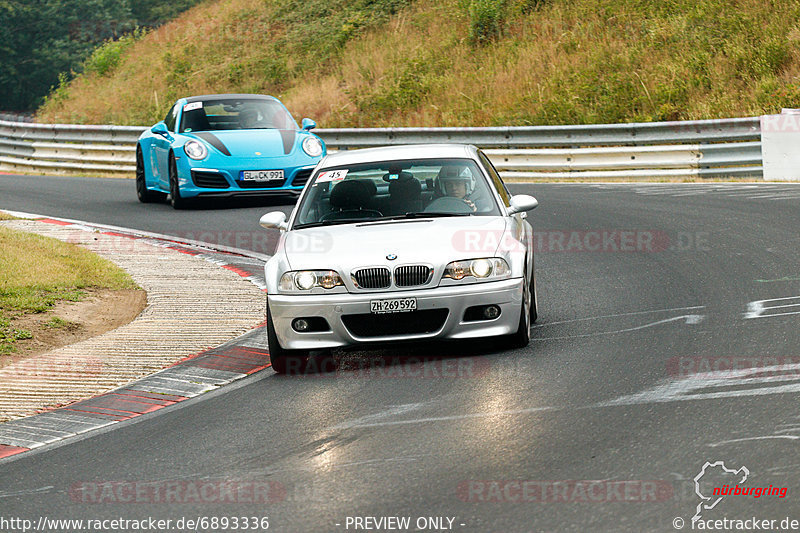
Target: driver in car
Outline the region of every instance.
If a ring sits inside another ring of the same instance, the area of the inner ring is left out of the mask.
[[[440,185],[443,189],[444,195],[460,199],[470,207],[473,212],[477,211],[477,206],[470,197],[474,191],[473,178],[469,175],[463,173],[464,169],[462,167],[453,165],[447,165],[441,167],[438,177]]]
[[[256,109],[246,109],[241,111],[239,115],[239,120],[240,124],[243,129],[252,129],[256,128],[262,124],[261,116],[260,112]]]

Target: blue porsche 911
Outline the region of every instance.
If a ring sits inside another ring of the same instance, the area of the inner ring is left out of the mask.
[[[193,199],[262,195],[291,194],[298,195],[309,178],[314,167],[327,152],[322,140],[309,131],[317,125],[312,119],[304,118],[300,128],[282,103],[274,97],[254,94],[223,94],[181,98],[172,106],[165,119],[142,133],[138,140],[136,152],[136,187],[139,200],[144,203],[164,200],[168,194],[173,208],[183,208]]]

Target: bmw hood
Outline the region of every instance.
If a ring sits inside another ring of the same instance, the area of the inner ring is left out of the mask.
[[[454,260],[496,256],[501,245],[505,247],[513,237],[506,232],[506,220],[501,217],[485,217],[475,216],[369,222],[294,230],[288,233],[282,241],[285,255],[292,270],[317,269],[336,269],[345,274],[356,268],[385,265],[390,267],[407,264],[428,264],[438,269]]]
[[[267,156],[282,156],[291,154],[294,149],[297,137],[301,132],[294,130],[264,129],[252,129],[250,130],[234,130],[199,132],[193,132],[187,135],[197,138],[212,146],[224,154],[236,157],[252,157],[260,155]]]

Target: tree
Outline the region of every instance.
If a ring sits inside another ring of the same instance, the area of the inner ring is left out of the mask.
[[[139,26],[156,26],[196,3],[200,0],[0,0],[0,63],[0,110],[25,111],[34,109],[58,82],[60,73],[72,74],[80,69],[83,62],[97,46],[110,39],[116,39]]]

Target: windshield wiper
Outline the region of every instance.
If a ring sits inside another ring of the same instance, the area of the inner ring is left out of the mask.
[[[471,216],[474,214],[472,213],[463,213],[441,212],[407,212],[406,214],[382,218],[378,220],[388,220],[411,219],[425,218],[446,217]]]
[[[302,229],[314,227],[326,226],[342,224],[347,224],[361,222],[370,222],[378,220],[382,220],[379,218],[344,218],[340,219],[333,219],[302,224],[296,225],[292,229]]]

